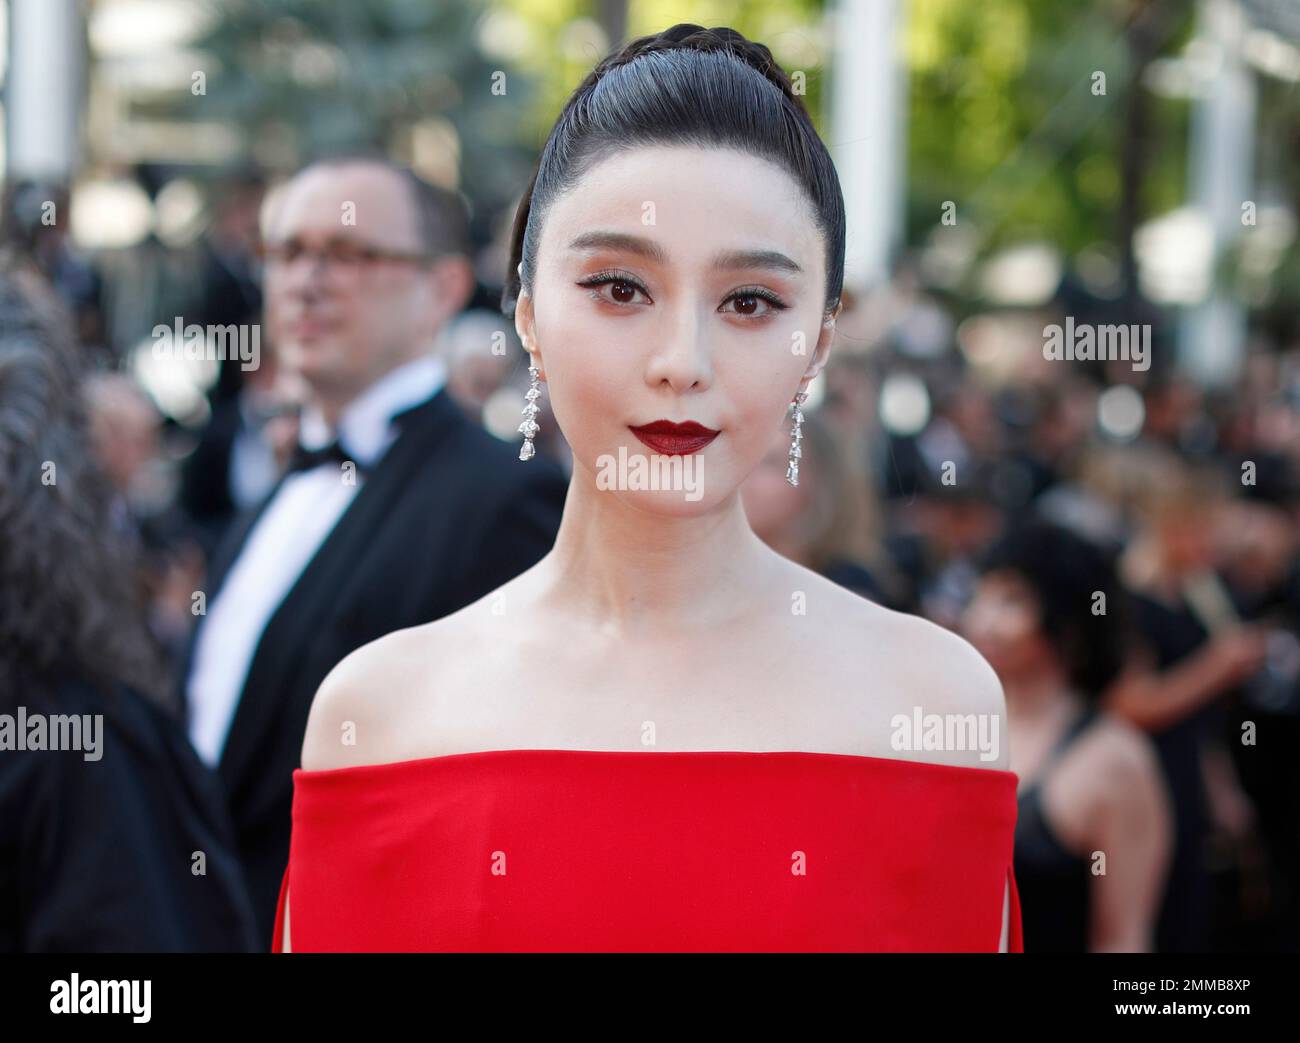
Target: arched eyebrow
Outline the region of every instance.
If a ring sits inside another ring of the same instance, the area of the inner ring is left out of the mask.
[[[668,264],[668,255],[659,244],[650,239],[613,231],[591,231],[580,235],[569,243],[569,250],[588,252],[602,249],[615,250],[635,254],[662,266]],[[770,250],[734,250],[721,252],[713,257],[713,266],[720,269],[762,269],[799,274],[804,270],[798,263],[780,251]]]

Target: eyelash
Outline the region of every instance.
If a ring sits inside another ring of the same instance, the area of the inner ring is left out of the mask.
[[[613,304],[599,292],[596,288],[613,283],[623,283],[632,287],[649,299],[649,293],[638,280],[625,273],[614,271],[601,271],[581,281],[579,285],[593,289],[592,298]],[[771,291],[763,287],[752,286],[740,288],[727,296],[723,303],[739,298],[754,297],[764,300],[774,311],[785,311],[789,306]],[[756,315],[750,316],[740,315],[740,317],[756,320],[763,319],[765,315]],[[627,306],[614,303],[618,307]]]

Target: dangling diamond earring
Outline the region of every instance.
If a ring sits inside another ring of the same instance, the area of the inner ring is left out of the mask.
[[[524,419],[517,429],[526,436],[519,454],[520,461],[526,461],[532,458],[535,454],[533,438],[539,430],[539,426],[536,422],[535,418],[539,410],[537,399],[541,396],[538,377],[539,371],[535,366],[529,366],[529,373],[531,380],[531,384],[525,396],[526,404],[523,410]]]
[[[800,392],[795,395],[792,405],[794,409],[792,435],[786,479],[791,486],[798,486],[798,479],[799,461],[801,457],[801,442],[803,437],[801,428],[804,418],[801,407],[807,396],[805,392]]]

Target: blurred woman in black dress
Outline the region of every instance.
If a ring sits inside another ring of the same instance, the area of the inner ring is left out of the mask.
[[[1156,918],[1172,846],[1172,811],[1156,753],[1142,731],[1102,710],[1097,702],[1124,666],[1126,603],[1110,556],[1063,527],[1033,519],[1012,526],[984,555],[975,595],[962,615],[962,633],[989,659],[1003,683],[1009,718],[1011,769],[1020,777],[1015,845],[1015,872],[1021,899],[1025,952],[1146,951],[1153,949]]]
[[[0,268],[0,952],[256,951],[251,912],[216,785],[157,696],[165,689],[159,654],[144,621],[131,546],[112,519],[108,484],[90,460],[79,368],[71,330],[53,298],[30,272],[5,262]],[[74,750],[53,739],[61,715],[85,725]]]
[[[1174,851],[1170,875],[1157,926],[1157,948],[1163,952],[1210,952],[1215,916],[1210,843],[1218,829],[1238,843],[1253,830],[1254,811],[1223,744],[1227,714],[1225,703],[1238,686],[1258,672],[1268,648],[1265,628],[1238,622],[1236,609],[1216,573],[1214,536],[1228,501],[1229,486],[1212,469],[1187,465],[1171,452],[1151,452],[1143,461],[1145,480],[1134,501],[1135,529],[1120,561],[1120,572],[1131,595],[1133,626],[1141,641],[1142,670],[1128,673],[1108,699],[1108,707],[1151,735],[1174,802]]]

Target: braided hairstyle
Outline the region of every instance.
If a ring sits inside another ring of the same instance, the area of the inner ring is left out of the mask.
[[[830,315],[839,305],[843,281],[845,242],[844,205],[837,172],[800,96],[766,46],[748,40],[735,30],[682,23],[657,34],[639,38],[602,60],[575,90],[553,127],[514,219],[510,264],[501,306],[511,316],[521,292],[532,288],[543,217],[551,203],[599,161],[620,150],[642,145],[682,143],[705,147],[733,148],[776,163],[790,173],[803,189],[825,243],[827,278],[825,312]]]

